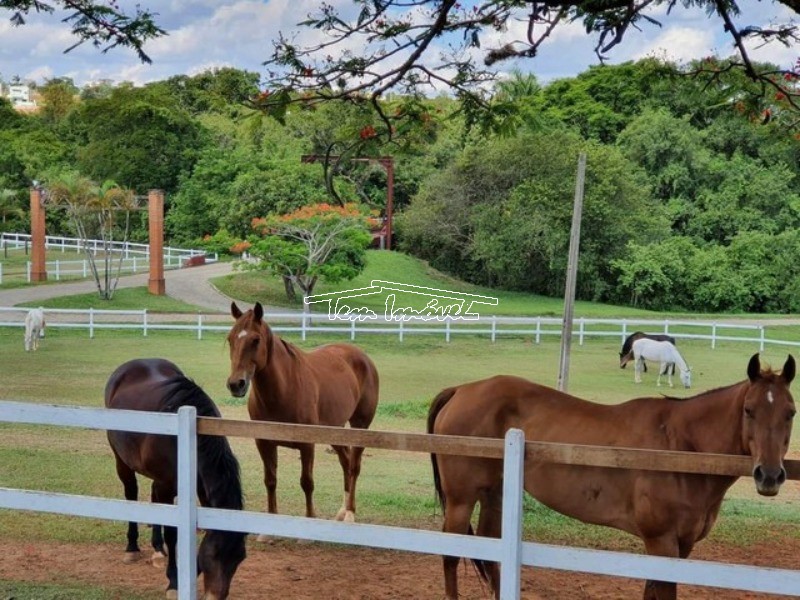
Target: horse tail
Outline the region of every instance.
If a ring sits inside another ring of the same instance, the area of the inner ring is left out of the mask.
[[[443,390],[434,398],[429,409],[427,421],[427,433],[432,434],[437,416],[457,391],[457,387],[451,387]],[[433,473],[434,484],[438,501],[444,512],[446,509],[446,500],[442,490],[441,481],[436,453],[431,453],[431,458]]]
[[[458,387],[451,387],[443,390],[434,398],[429,409],[427,421],[427,433],[432,434],[435,422],[437,417],[446,404],[450,401],[457,391]],[[443,492],[439,468],[436,454],[431,452],[431,458],[434,484],[438,501],[443,511],[446,512],[446,498]],[[479,559],[471,559],[479,575],[483,581],[488,582],[489,578],[486,561]],[[475,535],[474,530],[470,522],[467,532],[468,535]]]

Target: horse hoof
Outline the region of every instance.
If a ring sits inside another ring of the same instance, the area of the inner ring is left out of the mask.
[[[157,568],[164,568],[166,560],[166,556],[163,552],[155,551],[152,555],[150,559],[151,565]]]
[[[352,511],[346,511],[343,521],[347,523],[354,523],[355,521],[355,513]]]
[[[166,591],[166,599],[169,600],[178,600],[178,591],[175,589],[170,589]]]
[[[122,562],[125,564],[132,564],[141,560],[142,556],[140,551],[133,552],[126,552]]]
[[[337,521],[342,521],[346,518],[345,517],[347,510],[343,507],[341,508],[340,508],[335,517],[336,522]]]
[[[266,534],[259,534],[256,539],[257,542],[262,543],[266,543],[270,544],[274,543],[274,541],[272,537]]]

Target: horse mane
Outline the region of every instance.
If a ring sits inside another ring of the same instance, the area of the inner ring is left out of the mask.
[[[741,385],[742,382],[738,382],[730,385],[722,386],[709,390],[707,390],[693,396],[683,397],[677,397],[665,395],[662,396],[664,399],[677,402],[684,402],[692,400],[702,400],[704,397],[724,391],[728,390],[734,387]]]
[[[228,440],[224,436],[206,435],[197,435],[198,461],[198,472],[210,506],[214,508],[224,508],[240,510],[244,507],[239,464],[230,447]],[[220,418],[221,413],[213,401],[200,386],[186,376],[178,375],[164,382],[163,386],[170,388],[165,397],[161,408],[161,412],[177,412],[181,406],[193,406],[197,411],[198,416]]]

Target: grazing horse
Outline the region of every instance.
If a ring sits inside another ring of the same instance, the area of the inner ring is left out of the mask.
[[[445,389],[432,401],[427,422],[427,433],[502,438],[510,427],[523,429],[527,441],[626,447],[670,451],[691,451],[751,456],[756,490],[763,496],[775,496],[786,477],[783,458],[788,449],[795,407],[789,388],[797,367],[790,354],[780,373],[761,369],[758,353],[749,360],[746,380],[683,400],[665,397],[638,398],[618,405],[599,405],[517,377],[500,376]],[[581,521],[618,528],[642,539],[649,555],[687,558],[696,543],[706,537],[716,520],[724,495],[739,477],[565,465],[533,460],[524,463],[524,489],[550,508]],[[432,460],[435,487],[444,512],[444,532],[464,534],[472,533],[471,517],[475,503],[480,502],[477,535],[499,537],[501,525],[502,460],[433,453]],[[674,600],[677,596],[675,583],[647,581],[644,600]],[[457,557],[443,557],[446,599],[457,600]],[[499,565],[475,560],[480,575],[490,582],[497,598],[499,591]]]
[[[657,386],[660,386],[660,377],[666,373],[668,378],[668,386],[673,387],[670,364],[677,365],[680,371],[680,379],[685,388],[689,388],[691,384],[691,371],[687,364],[674,345],[667,341],[656,341],[646,338],[642,338],[633,342],[632,349],[635,360],[635,383],[641,383],[641,371],[645,359],[660,362],[659,374],[657,378]]]
[[[105,390],[105,404],[106,408],[175,413],[182,406],[195,406],[198,416],[221,417],[217,407],[201,388],[185,376],[176,365],[165,359],[134,359],[119,366],[109,378]],[[136,472],[152,479],[152,502],[173,504],[177,491],[177,442],[175,436],[108,431],[108,439],[115,457],[117,474],[122,482],[126,500],[136,500],[138,493]],[[198,484],[197,493],[202,506],[241,510],[243,505],[239,465],[225,437],[198,435],[197,440]],[[239,565],[245,558],[245,533],[208,530],[198,549],[198,572],[204,575],[205,600],[224,600],[228,595],[231,581]],[[164,527],[164,537],[167,547],[167,598],[177,598],[176,533],[175,527]],[[137,523],[129,522],[126,562],[134,562],[139,556]]]
[[[620,368],[625,368],[628,362],[634,359],[632,348],[632,343],[638,339],[645,338],[660,341],[667,341],[676,346],[676,341],[674,337],[664,334],[649,334],[638,331],[627,336],[623,343],[620,353]],[[643,368],[646,373],[647,369],[646,363],[643,363]],[[674,364],[671,369],[674,376]]]
[[[39,338],[43,338],[45,334],[45,320],[43,307],[33,309],[29,310],[25,317],[25,351],[36,351],[38,348]]]
[[[372,422],[377,407],[379,386],[377,368],[363,351],[351,344],[329,344],[307,353],[278,337],[263,320],[263,306],[259,303],[244,313],[232,302],[231,313],[235,322],[227,337],[230,348],[231,372],[226,384],[234,397],[243,397],[250,386],[248,408],[251,419],[313,425],[344,426],[348,421],[351,427],[366,429]],[[301,486],[305,494],[307,518],[316,516],[313,500],[313,478],[314,444],[285,442],[257,439],[256,445],[264,465],[264,480],[267,492],[267,509],[269,513],[277,514],[277,445],[299,449],[301,461]],[[355,503],[356,483],[360,472],[363,447],[334,446],[344,475],[344,501],[335,519],[351,522],[355,520]]]

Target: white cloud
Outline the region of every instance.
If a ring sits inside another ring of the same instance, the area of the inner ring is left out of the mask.
[[[639,59],[650,56],[660,57],[679,62],[683,62],[709,55],[714,53],[714,34],[707,28],[703,29],[686,27],[670,27],[644,47],[633,54],[633,59]]]

